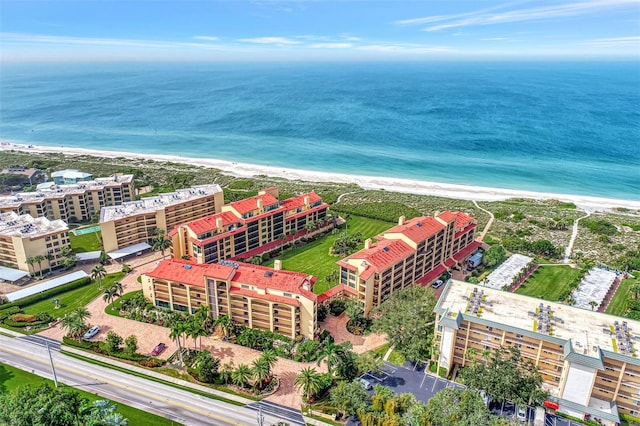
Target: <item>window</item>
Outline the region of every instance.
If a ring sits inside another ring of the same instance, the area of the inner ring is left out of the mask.
[[[493,331],[493,327],[489,326],[487,326],[487,330],[489,331]]]
[[[519,334],[518,335],[517,333],[516,338],[520,339],[524,337],[523,335]]]

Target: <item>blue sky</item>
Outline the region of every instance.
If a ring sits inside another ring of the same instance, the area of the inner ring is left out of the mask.
[[[544,58],[558,59],[601,58],[639,59],[640,55],[640,0],[528,1],[436,1],[426,0],[402,1],[257,1],[195,1],[1,0],[0,5],[0,58],[3,62],[52,61],[191,60],[197,61],[396,60],[430,60]]]

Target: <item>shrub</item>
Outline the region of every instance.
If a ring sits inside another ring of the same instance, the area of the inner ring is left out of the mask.
[[[618,233],[618,231],[615,225],[605,220],[585,220],[581,221],[581,224],[586,227],[592,232],[596,234],[610,236],[614,235]]]
[[[35,315],[21,314],[16,314],[11,317],[11,321],[18,322],[23,322],[32,323],[36,321],[36,317]]]
[[[90,349],[97,345],[97,342],[79,341],[64,335],[63,340],[63,344],[74,347],[76,347],[84,349]]]
[[[347,307],[347,303],[345,299],[333,299],[329,304],[329,312],[334,316],[338,316],[342,314],[346,309]]]
[[[13,306],[9,308],[4,310],[0,310],[0,321],[3,320],[9,316],[20,312],[20,307],[18,306]]]
[[[368,203],[351,204],[343,203],[330,207],[332,211],[380,220],[393,223],[397,222],[400,216],[404,216],[408,219],[421,216],[421,212],[416,209],[397,202],[372,202]]]
[[[164,360],[158,358],[152,357],[153,358],[148,358],[138,361],[138,364],[144,367],[151,368],[156,368],[161,366],[165,364]]]
[[[320,304],[317,308],[317,318],[318,322],[321,322],[325,320],[327,315],[328,315],[329,309],[326,304]]]
[[[123,341],[122,337],[115,333],[114,331],[110,330],[107,334],[105,342],[106,349],[110,354],[119,351],[121,345],[122,345]]]

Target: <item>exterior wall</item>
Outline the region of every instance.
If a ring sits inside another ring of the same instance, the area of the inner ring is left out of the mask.
[[[445,327],[442,332],[442,339],[440,347],[440,355],[438,363],[440,367],[445,367],[449,372],[453,363],[454,344],[455,336],[456,335],[455,330],[447,327]]]
[[[569,363],[565,382],[563,387],[562,396],[565,399],[587,406],[591,397],[592,385],[595,379],[596,371],[595,369],[573,363]]]
[[[36,262],[32,267],[27,263],[27,259],[31,257],[52,255],[53,257],[50,262],[45,259],[41,264],[43,270],[58,267],[63,258],[61,251],[64,247],[69,246],[69,240],[68,231],[66,230],[35,237],[0,236],[0,264],[27,272],[39,272],[39,266]]]
[[[42,199],[24,201],[17,207],[0,206],[0,212],[7,212],[12,211],[18,214],[29,214],[34,217],[46,217],[50,220],[60,219],[66,222],[73,216],[79,221],[89,220],[95,214],[100,211],[100,207],[119,205],[134,198],[134,182],[113,182],[101,188],[89,188],[83,192],[56,194],[52,193]]]
[[[163,229],[167,233],[179,224],[211,215],[223,204],[223,193],[219,192],[182,203],[161,208],[155,211],[149,211],[100,223],[105,252],[109,252],[138,243],[149,242],[154,238],[153,231],[157,228]]]

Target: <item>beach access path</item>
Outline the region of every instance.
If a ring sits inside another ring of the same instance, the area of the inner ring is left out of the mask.
[[[477,208],[486,213],[490,216],[489,220],[478,237],[477,236],[476,240],[482,242],[487,233],[492,225],[495,219],[493,213],[479,206],[476,200],[472,200],[473,203]]]
[[[578,234],[579,229],[578,224],[579,226],[579,221],[588,217],[591,215],[591,211],[587,211],[585,216],[580,217],[575,220],[573,224],[572,233],[568,244],[565,251],[563,262],[565,264],[569,263],[573,247]]]

